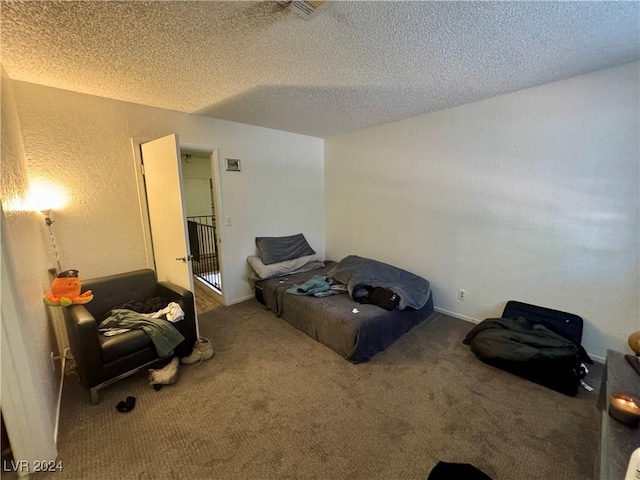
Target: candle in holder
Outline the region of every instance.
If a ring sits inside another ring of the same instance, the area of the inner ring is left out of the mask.
[[[640,402],[635,398],[625,394],[619,393],[615,393],[611,395],[608,412],[611,417],[631,427],[636,428],[640,425]]]

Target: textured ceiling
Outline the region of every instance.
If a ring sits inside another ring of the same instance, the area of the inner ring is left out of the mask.
[[[144,1],[23,2],[1,1],[1,63],[13,79],[142,104],[321,137],[332,136],[638,60],[640,12],[638,2],[327,2],[312,20],[306,22],[274,2]]]

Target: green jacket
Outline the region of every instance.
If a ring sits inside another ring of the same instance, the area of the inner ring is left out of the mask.
[[[99,329],[119,328],[136,329],[141,329],[150,337],[156,348],[159,357],[165,357],[173,354],[173,349],[185,339],[182,335],[168,320],[149,318],[147,315],[138,313],[127,309],[113,309],[110,316],[104,320],[99,325]]]

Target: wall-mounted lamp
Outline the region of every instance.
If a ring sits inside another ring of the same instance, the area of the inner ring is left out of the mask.
[[[60,262],[60,257],[58,251],[56,242],[52,226],[54,222],[51,218],[51,213],[52,209],[40,210],[44,218],[45,224],[47,227],[52,250],[55,258],[57,268],[57,272],[61,272],[62,270]]]
[[[27,191],[22,194],[15,197],[7,202],[7,211],[40,212],[44,218],[45,224],[48,230],[50,240],[57,267],[58,272],[62,271],[60,264],[59,256],[52,228],[54,222],[51,217],[52,210],[61,210],[68,202],[68,196],[65,190],[60,186],[47,179],[41,178],[34,178],[29,180],[29,185]]]
[[[51,217],[52,211],[62,209],[67,202],[68,197],[65,191],[59,186],[48,180],[40,178],[37,178],[30,181],[29,189],[26,196],[25,201],[27,209],[33,211],[38,211],[43,215],[46,226],[48,230],[51,246],[57,267],[58,272],[62,271],[59,255],[52,227],[54,222]]]
[[[40,211],[44,217],[45,223],[47,226],[48,227],[52,227],[50,226],[54,223],[50,216],[51,212],[51,209],[45,209],[47,210],[42,210]]]

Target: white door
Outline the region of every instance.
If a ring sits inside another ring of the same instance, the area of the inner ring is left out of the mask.
[[[152,242],[157,276],[159,281],[168,281],[194,292],[190,249],[188,235],[184,196],[182,185],[182,173],[179,140],[175,133],[165,137],[142,144],[141,149]]]

